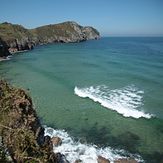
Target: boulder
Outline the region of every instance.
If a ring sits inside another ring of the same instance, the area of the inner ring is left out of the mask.
[[[74,162],[75,163],[79,163],[83,162],[79,159]]]
[[[52,137],[51,139],[52,143],[54,146],[58,146],[62,144],[62,142],[61,138],[57,137]]]
[[[98,156],[98,160],[97,158],[98,163],[109,163],[111,162],[107,159],[101,156]]]

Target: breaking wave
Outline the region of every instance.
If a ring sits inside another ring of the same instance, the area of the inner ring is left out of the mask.
[[[74,163],[77,160],[81,160],[82,163],[97,163],[97,160],[98,156],[101,156],[105,158],[110,160],[111,163],[115,162],[113,161],[116,160],[117,160],[121,158],[133,158],[139,162],[143,162],[142,158],[139,155],[135,154],[134,155],[132,154],[127,153],[125,150],[119,150],[113,149],[110,147],[103,148],[99,148],[95,145],[85,144],[83,144],[78,141],[74,141],[73,138],[71,138],[67,132],[63,130],[54,130],[53,128],[49,127],[45,127],[45,135],[47,135],[51,137],[59,137],[62,139],[62,143],[60,146],[54,147],[54,152],[56,153],[60,152],[58,153],[64,154],[66,158],[70,163]]]
[[[95,86],[97,87],[91,86],[92,87],[83,88],[75,87],[74,92],[74,93],[80,97],[85,98],[87,97],[94,101],[99,103],[103,106],[109,109],[114,110],[126,117],[141,118],[139,117],[151,118],[152,116],[151,114],[145,113],[142,111],[136,109],[140,107],[144,104],[143,103],[142,100],[144,92],[140,90],[133,85],[124,87],[125,88],[119,89],[110,90],[107,86],[103,85],[101,86]]]

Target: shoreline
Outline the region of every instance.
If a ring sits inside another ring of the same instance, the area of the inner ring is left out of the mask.
[[[9,51],[11,54],[12,55],[19,53],[21,53],[25,52],[30,51],[30,49],[28,50],[23,50],[12,52]]]
[[[12,55],[10,55],[6,57],[0,57],[0,62],[10,60],[10,59]]]
[[[0,57],[0,62],[10,60],[11,59],[13,55],[21,53],[31,51],[29,50],[20,50],[22,51],[10,52],[11,55],[6,56],[2,57]]]

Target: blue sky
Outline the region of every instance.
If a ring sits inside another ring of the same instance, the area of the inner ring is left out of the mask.
[[[28,28],[32,28],[43,25],[48,24],[53,24],[65,21],[73,20],[83,25],[88,25],[93,26],[98,29],[103,36],[163,36],[163,0],[0,0],[0,22],[8,21],[8,22],[20,24]]]

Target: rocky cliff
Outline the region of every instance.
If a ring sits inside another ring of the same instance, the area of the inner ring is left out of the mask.
[[[8,44],[7,46],[6,42],[4,42],[0,37],[0,57],[6,57],[11,54],[9,52],[8,49]]]
[[[33,35],[33,42],[38,43],[45,43],[62,42],[66,43],[71,42],[78,42],[87,40],[92,39],[97,39],[100,37],[99,32],[95,29],[91,27],[83,27],[79,25],[75,22],[66,22],[62,23],[53,25],[49,25],[40,27],[30,30]]]
[[[32,35],[29,30],[25,29],[23,26],[9,23],[5,22],[5,23],[0,24],[0,36],[1,40],[3,40],[6,44],[7,45],[9,50],[11,53],[24,50],[29,50],[33,48]]]
[[[50,137],[44,135],[44,129],[41,125],[39,120],[33,107],[32,101],[31,99],[24,90],[14,88],[10,86],[4,81],[0,81],[0,162],[32,162],[34,163],[49,162],[57,163],[62,162],[62,155],[53,153],[53,146]],[[10,156],[10,160],[9,157],[7,157]]]
[[[60,42],[62,43],[77,42],[85,41],[91,39],[97,39],[101,36],[100,35],[98,31],[92,27],[84,27],[80,25],[75,22],[68,21],[63,23],[50,25],[43,26],[33,29],[27,29],[20,25],[8,23],[7,22],[3,23],[0,24],[0,40],[2,40],[7,46],[10,52],[13,53],[19,51],[32,49],[35,45]]]

